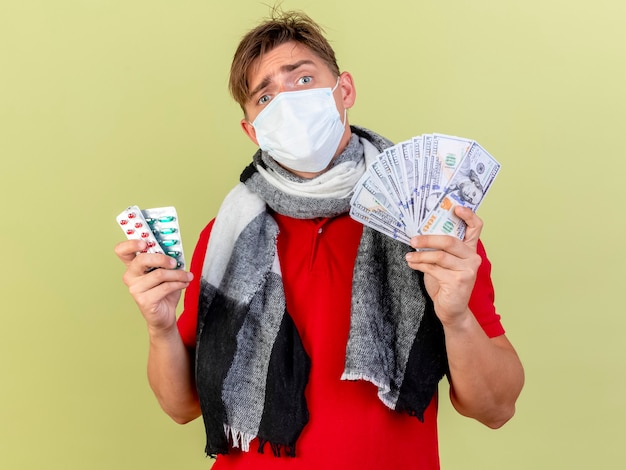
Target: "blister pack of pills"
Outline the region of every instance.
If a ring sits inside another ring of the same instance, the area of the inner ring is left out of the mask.
[[[185,261],[178,217],[174,207],[165,207],[141,210],[138,206],[130,206],[121,213],[116,218],[118,224],[129,239],[143,239],[147,244],[147,248],[142,252],[147,253],[159,253],[168,255],[178,260],[177,269],[185,269]]]

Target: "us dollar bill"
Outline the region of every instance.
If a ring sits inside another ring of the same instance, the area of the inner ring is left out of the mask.
[[[374,159],[355,187],[350,203],[350,215],[360,222],[406,244],[410,244],[410,238],[420,234],[445,234],[464,238],[465,224],[453,214],[454,207],[461,205],[476,210],[501,167],[494,158],[473,140],[441,134],[422,134],[386,149]]]
[[[469,139],[439,134],[433,134],[430,138],[430,148],[428,160],[429,168],[428,166],[423,194],[422,209],[419,222],[421,223],[425,217],[435,206],[438,201],[440,193],[447,186],[462,160],[466,155],[473,141]]]
[[[406,224],[400,213],[395,211],[393,206],[388,201],[385,194],[380,191],[369,179],[355,189],[355,192],[351,199],[351,216],[355,213],[360,213],[376,220],[381,223],[386,224],[391,230],[400,230],[406,233]]]
[[[402,181],[398,177],[397,173],[401,171],[398,167],[399,163],[397,147],[391,147],[379,155],[377,161],[373,164],[372,168],[378,177],[382,182],[389,195],[402,214],[404,220],[410,220],[408,209],[408,204],[405,202],[406,198],[404,193]]]
[[[350,216],[364,225],[369,227],[392,238],[400,241],[410,246],[410,237],[403,231],[398,228],[391,227],[390,225],[382,221],[372,213],[363,212],[356,207],[352,206],[350,210]]]
[[[419,234],[439,234],[452,235],[462,239],[465,234],[466,227],[464,222],[454,214],[455,208],[459,206],[468,207],[474,211],[478,208],[491,186],[501,167],[499,163],[481,146],[477,142],[473,142],[447,185],[437,194],[437,202],[432,210],[428,214],[418,230]]]
[[[418,226],[420,225],[426,212],[425,205],[425,201],[429,193],[430,174],[432,166],[432,157],[431,153],[432,141],[432,135],[428,134],[424,134],[422,137],[421,150],[422,158],[420,171],[421,175],[419,182],[420,186],[419,191],[420,195],[419,202],[419,211],[416,215],[416,222]]]
[[[424,158],[423,150],[424,144],[423,136],[414,136],[411,140],[413,159],[413,172],[414,179],[412,188],[413,210],[412,218],[415,226],[419,226],[421,207],[421,199],[423,183],[425,177]]]
[[[403,189],[408,211],[409,218],[412,222],[415,221],[415,199],[416,177],[414,173],[416,171],[414,163],[415,157],[413,144],[411,140],[402,142],[395,146],[399,149],[398,156],[400,170],[403,174]]]

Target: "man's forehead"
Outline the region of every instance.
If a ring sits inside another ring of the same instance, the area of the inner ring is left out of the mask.
[[[324,63],[308,46],[292,41],[279,45],[257,57],[251,64],[247,73],[247,79],[248,85],[251,90],[262,80],[268,76],[276,73],[287,72],[306,64],[316,66],[324,65]]]

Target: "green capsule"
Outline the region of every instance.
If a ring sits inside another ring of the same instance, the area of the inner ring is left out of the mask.
[[[175,218],[174,216],[162,216],[157,219],[160,223],[165,223],[172,222],[176,219]]]
[[[146,221],[149,225],[153,225],[156,221],[156,219],[154,218],[147,218],[145,219]]]
[[[178,244],[178,240],[173,239],[171,240],[165,240],[161,242],[161,245],[165,247],[170,247],[175,245]]]
[[[164,228],[164,229],[157,231],[161,234],[166,235],[172,234],[177,232],[177,229],[175,228]]]
[[[181,254],[181,252],[177,251],[168,251],[165,253],[169,256],[176,258],[180,256]]]

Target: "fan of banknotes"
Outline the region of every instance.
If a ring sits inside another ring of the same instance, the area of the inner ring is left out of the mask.
[[[445,234],[463,238],[465,233],[465,223],[454,214],[454,207],[461,205],[476,211],[500,169],[500,164],[474,140],[440,134],[423,134],[386,149],[368,166],[367,170],[357,184],[351,202],[350,216],[365,225],[409,245],[411,237],[422,234]]]

